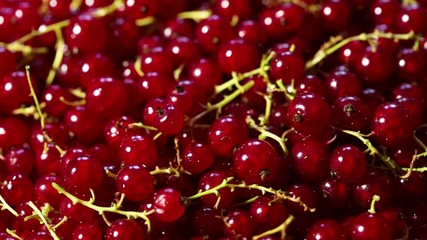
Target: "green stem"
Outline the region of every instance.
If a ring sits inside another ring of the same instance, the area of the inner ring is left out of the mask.
[[[141,122],[137,122],[129,124],[130,129],[131,128],[135,128],[134,127],[146,129],[152,131],[158,131],[158,129],[154,127],[146,125],[145,125]]]
[[[228,185],[233,179],[231,176],[230,178],[224,179],[221,184],[218,185],[210,189],[205,191],[201,191],[198,193],[194,195],[188,197],[185,199],[191,200],[200,198],[207,195],[214,194],[218,196],[219,196],[219,194],[218,190],[222,189],[228,186]]]
[[[295,217],[293,215],[289,215],[287,219],[281,224],[275,228],[267,231],[255,236],[251,239],[256,240],[257,240],[261,239],[265,237],[271,236],[277,233],[280,233],[281,237],[280,239],[286,239],[286,231],[290,224],[294,221]]]
[[[221,93],[226,90],[231,88],[231,87],[235,86],[241,81],[245,79],[256,75],[261,74],[262,71],[267,71],[269,70],[269,66],[265,66],[262,68],[258,68],[245,73],[239,74],[237,74],[238,78],[234,78],[234,77],[227,81],[219,85],[215,86],[215,94],[217,94]]]
[[[208,10],[196,10],[192,11],[189,11],[178,13],[177,18],[184,19],[191,19],[195,21],[200,21],[209,17],[212,15],[212,11]]]
[[[46,80],[46,86],[47,86],[51,85],[56,75],[58,69],[62,61],[64,54],[64,52],[66,47],[65,43],[61,29],[56,29],[54,30],[56,35],[57,40],[56,45],[56,51],[53,63]]]
[[[11,236],[19,240],[24,240],[19,236],[17,235],[16,230],[6,229],[6,233],[7,233]]]
[[[160,168],[156,167],[156,169],[151,171],[150,172],[151,175],[166,174],[177,176],[180,176],[180,172],[176,169],[171,167],[167,168]]]
[[[45,226],[54,240],[60,240],[60,239],[50,224],[46,218],[42,213],[32,201],[31,200],[28,204],[29,207],[33,209],[34,212],[38,215],[39,219]]]
[[[248,117],[246,121],[250,128],[257,130],[259,133],[260,131],[260,138],[263,139],[263,137],[267,137],[271,138],[277,142],[278,142],[281,147],[283,151],[286,156],[290,153],[289,152],[286,146],[285,141],[284,139],[280,137],[275,134],[268,131],[263,127],[257,125],[254,120],[249,117]]]
[[[376,195],[374,195],[371,202],[370,209],[368,211],[369,213],[374,214],[376,213],[375,206],[376,203],[380,201],[380,196]]]
[[[380,38],[394,39],[395,41],[404,40],[416,39],[418,37],[412,32],[401,34],[387,33],[376,31],[372,33],[362,33],[358,35],[346,38],[347,39],[342,39],[342,36],[338,36],[331,38],[331,40],[323,45],[320,49],[314,56],[312,59],[307,62],[305,68],[308,69],[312,68],[323,60],[328,56],[332,54],[344,46],[352,41],[371,41]]]
[[[353,136],[357,138],[361,141],[362,141],[364,145],[368,148],[370,156],[371,155],[377,155],[384,163],[386,165],[392,169],[395,170],[399,169],[399,166],[392,160],[388,157],[382,154],[375,148],[371,142],[367,139],[359,132],[348,130],[339,130],[342,132]]]
[[[44,131],[45,127],[45,120],[43,116],[43,114],[41,110],[40,104],[31,81],[30,71],[30,67],[28,64],[25,68],[27,80],[30,89],[30,93],[33,98],[35,105],[37,111],[40,117],[40,123],[42,131]]]
[[[205,110],[200,113],[192,118],[189,122],[189,125],[192,125],[198,120],[207,114],[216,109],[219,113],[221,111],[222,107],[226,106],[227,104],[231,102],[240,95],[247,91],[255,85],[254,81],[250,81],[240,87],[230,94],[225,96],[221,101],[217,103],[212,105],[209,102]]]
[[[140,218],[144,220],[146,225],[149,233],[151,230],[151,224],[149,219],[147,216],[153,213],[153,211],[148,211],[150,212],[145,211],[141,212],[120,210],[120,202],[112,205],[111,207],[106,207],[98,206],[93,204],[94,199],[93,198],[87,201],[85,200],[80,199],[68,192],[57,184],[56,183],[52,183],[52,185],[58,192],[59,193],[64,195],[68,198],[74,203],[72,204],[80,204],[88,208],[98,212],[100,215],[104,215],[105,212],[109,212],[114,213],[125,216],[128,218],[132,219],[136,219]]]
[[[217,196],[220,196],[219,190],[225,188],[229,188],[232,190],[236,189],[234,188],[252,189],[260,191],[263,195],[269,193],[273,195],[278,199],[288,200],[296,203],[303,207],[305,211],[315,212],[315,208],[311,208],[301,201],[300,197],[294,197],[289,195],[288,193],[281,190],[276,190],[270,187],[269,188],[255,184],[248,185],[245,183],[236,184],[230,183],[233,179],[231,176],[230,178],[224,179],[222,183],[210,189],[205,191],[201,191],[194,195],[188,197],[185,199],[191,200],[199,198],[207,195],[214,194]]]
[[[1,210],[5,210],[5,209],[9,211],[11,213],[16,217],[19,217],[19,215],[6,201],[3,197],[3,196],[0,195],[0,202]]]
[[[124,1],[122,0],[114,0],[114,2],[107,6],[100,8],[96,9],[92,14],[93,16],[98,17],[103,17],[115,12],[118,9],[124,5]]]
[[[148,17],[147,17],[135,20],[135,24],[140,27],[145,26],[147,26],[151,24],[155,21],[155,18],[151,16],[150,16]]]

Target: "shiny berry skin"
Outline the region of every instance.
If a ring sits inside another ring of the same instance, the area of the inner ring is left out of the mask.
[[[288,194],[294,198],[299,198],[301,202],[302,202],[309,208],[316,208],[318,205],[318,201],[319,197],[316,189],[311,186],[310,185],[301,183],[302,184],[295,184],[291,185],[285,189],[285,190]],[[284,202],[287,206],[289,210],[292,215],[298,215],[302,217],[309,216],[310,212],[305,209],[301,204],[295,202],[289,201]]]
[[[283,201],[277,200],[270,196],[261,196],[250,204],[249,212],[256,226],[257,232],[263,232],[267,230],[272,229],[278,226],[286,220],[289,214],[286,206]]]
[[[143,167],[139,165],[125,165],[118,173],[116,179],[116,184],[117,188],[120,193],[125,194],[125,198],[131,201],[138,202],[149,199],[154,192],[154,180],[149,171]]]
[[[86,54],[91,53],[97,53],[102,51],[105,46],[107,39],[107,30],[102,20],[98,19],[94,17],[90,14],[80,14],[71,21],[70,25],[66,27],[65,32],[65,40],[68,45],[72,51]],[[98,34],[91,34],[95,32]]]
[[[333,32],[337,32],[341,31],[345,29],[349,23],[351,12],[351,8],[347,1],[341,0],[327,0],[322,3],[319,17],[322,22],[322,26],[325,26],[326,29]]]
[[[268,37],[275,40],[282,40],[287,38],[291,36],[297,32],[302,26],[304,18],[304,11],[301,7],[294,4],[289,3],[285,3],[278,6],[273,7],[264,9],[260,14],[259,20],[266,32]]]
[[[4,157],[3,161],[6,163],[7,169],[10,173],[21,173],[24,175],[30,175],[31,171],[33,170],[34,162],[35,159],[34,154],[30,149],[23,147],[17,147],[10,149],[5,155],[4,153]]]
[[[360,181],[364,177],[367,172],[367,161],[365,157],[363,152],[353,145],[343,145],[335,148],[331,155],[330,160],[330,164],[331,170],[338,178],[344,182],[349,183],[356,183]]]
[[[242,39],[235,39],[223,44],[218,51],[217,57],[221,68],[225,73],[230,74],[233,72],[242,73],[249,71],[256,68],[259,64],[260,60],[260,56],[257,48],[254,44],[247,42]]]
[[[198,62],[193,63],[189,70],[189,74],[191,78],[195,81],[196,85],[200,87],[205,93],[210,93],[214,91],[214,86],[221,83],[222,79],[222,72],[217,70],[220,68],[217,60],[205,58],[201,58]]]
[[[146,102],[154,98],[165,97],[172,88],[173,88],[174,80],[170,75],[163,74],[155,72],[148,72],[142,77],[136,81],[138,92],[138,97],[141,102]]]
[[[225,231],[227,236],[231,237],[235,239],[249,239],[253,237],[254,231],[253,221],[250,216],[246,211],[240,210],[234,210],[225,217],[224,221],[226,225]]]
[[[373,131],[375,140],[381,144],[387,147],[396,147],[403,143],[407,142],[412,139],[412,134],[413,128],[410,124],[406,124],[411,121],[404,108],[394,103],[386,103],[378,106],[374,113],[372,121],[372,131]]]
[[[378,49],[375,51],[367,49],[361,55],[357,62],[355,64],[355,70],[358,75],[368,83],[372,84],[375,83],[383,83],[391,76],[393,67],[393,59],[385,52]]]
[[[65,167],[64,176],[64,181],[68,189],[74,191],[78,193],[89,193],[89,189],[95,190],[100,187],[102,182],[103,176],[103,171],[102,166],[98,160],[92,157],[88,156],[78,156],[67,163]]]
[[[105,239],[108,240],[129,240],[127,239],[143,240],[148,239],[146,235],[147,235],[147,233],[143,226],[138,222],[136,220],[126,219],[120,219],[113,222],[112,223],[107,229],[105,233]]]
[[[76,240],[101,240],[103,234],[101,228],[96,224],[86,223],[88,224],[83,224],[78,226],[73,232],[73,239]]]
[[[410,126],[411,124],[415,130],[419,125],[421,125],[422,124],[424,111],[423,106],[423,104],[419,101],[415,99],[411,98],[401,98],[396,101],[395,102],[403,108],[406,112],[410,120]]]
[[[266,46],[268,42],[268,38],[265,33],[265,31],[261,24],[257,21],[253,20],[246,20],[239,24],[237,33],[240,39],[241,38],[247,42],[254,44],[258,47],[262,48]]]
[[[366,102],[358,97],[352,96],[337,98],[335,102],[332,106],[331,117],[331,121],[334,126],[343,129],[351,130],[356,131],[362,131],[366,129],[369,125],[370,116],[371,112]]]
[[[396,21],[396,17],[399,12],[401,8],[401,4],[396,0],[375,0],[373,4],[371,5],[370,14],[372,18],[375,22],[377,25],[382,24],[384,24],[390,26],[394,25]]]
[[[396,58],[397,66],[397,73],[399,77],[408,82],[420,82],[425,75],[426,71],[424,67],[426,63],[425,55],[421,51],[417,51],[411,48],[404,48],[399,51]]]
[[[354,67],[360,57],[361,53],[363,53],[368,45],[363,41],[359,41],[355,40],[357,41],[352,41],[343,46],[339,51],[339,56],[341,63],[345,64],[347,66]]]
[[[158,73],[167,75],[172,74],[177,64],[173,61],[174,57],[173,53],[168,51],[163,51],[163,49],[161,48],[155,48],[150,52],[140,55],[141,61],[141,70],[145,73],[152,72],[156,72]]]
[[[73,73],[74,69],[71,69],[73,76],[77,78],[79,86],[87,87],[91,84],[93,79],[105,77],[112,77],[116,75],[117,69],[116,65],[111,57],[103,53],[98,53],[94,54],[84,54],[78,62],[77,73]]]
[[[417,100],[424,103],[424,99],[421,87],[418,84],[414,83],[402,83],[394,88],[392,93],[394,100],[398,100],[402,98],[416,99]]]
[[[336,99],[341,97],[352,96],[360,96],[362,89],[361,85],[361,81],[352,73],[348,71],[335,71],[328,75],[325,79],[328,91],[329,97],[332,99]]]
[[[389,240],[393,239],[392,232],[393,232],[390,226],[384,220],[379,214],[364,213],[357,216],[352,222],[351,231],[349,234],[351,239],[358,240],[369,240],[380,239]]]
[[[184,169],[188,172],[192,174],[199,174],[203,172],[209,168],[214,163],[215,159],[215,155],[212,149],[206,144],[201,143],[193,142],[186,147],[184,151],[181,163]]]
[[[195,210],[192,216],[192,220],[191,221],[192,225],[198,234],[203,235],[208,235],[212,237],[218,237],[223,234],[223,231],[217,231],[224,228],[224,223],[221,217],[221,213],[219,209],[210,208],[206,207],[202,207]]]
[[[186,208],[183,203],[183,199],[181,193],[177,190],[173,188],[164,188],[157,191],[154,195],[154,201],[153,205],[155,217],[162,222],[173,222],[178,220],[184,213]]]
[[[45,104],[44,111],[48,114],[55,117],[60,118],[62,118],[65,114],[70,108],[71,107],[64,103],[64,102],[60,100],[63,99],[69,102],[72,102],[76,100],[74,96],[70,93],[68,88],[63,87],[59,85],[51,85],[46,88],[45,89],[42,94],[42,100]]]
[[[206,195],[200,198],[204,204],[209,207],[214,207],[216,204],[218,202],[218,208],[225,208],[230,207],[234,200],[236,192],[232,191],[228,188],[223,188],[218,191],[221,197],[219,201],[218,200],[218,196],[213,194]],[[219,185],[226,179],[229,177],[225,172],[221,171],[212,171],[203,175],[199,182],[198,187],[201,191],[206,191]]]
[[[310,92],[316,94],[320,96],[325,97],[327,96],[327,87],[324,81],[319,77],[314,75],[308,74],[302,78],[302,79],[298,87],[297,92],[298,93],[306,92]]]
[[[91,83],[86,88],[86,105],[88,110],[102,115],[107,115],[113,117],[123,114],[126,108],[128,101],[128,97],[127,90],[125,85],[122,81],[112,78],[106,77],[99,78],[93,79]]]
[[[30,94],[30,88],[29,88],[26,75],[24,71],[14,71],[5,76],[0,79],[0,113],[8,113],[18,108],[23,104],[32,104],[33,100]],[[32,83],[37,93],[37,87],[36,80],[31,76]]]
[[[353,198],[353,193],[351,189],[351,185],[345,183],[340,180],[336,179],[327,179],[320,183],[320,188],[322,196],[322,200],[321,204],[324,205],[325,209],[329,210],[340,209],[348,206]]]
[[[116,149],[120,148],[121,141],[128,131],[129,125],[130,124],[135,122],[135,120],[128,116],[124,115],[112,120],[106,124],[104,133],[104,137],[109,146],[111,146]]]
[[[143,123],[148,126],[153,126],[155,121],[156,121],[157,109],[161,109],[166,107],[167,101],[166,99],[158,97],[154,98],[153,98],[145,104],[142,111],[142,115]]]
[[[318,181],[323,179],[328,176],[329,172],[329,153],[327,145],[314,139],[309,138],[297,142],[291,150],[292,162],[292,167],[296,172],[301,179],[308,181]]]
[[[271,182],[276,176],[279,164],[279,157],[277,153],[273,147],[267,142],[262,140],[252,139],[245,142],[237,148],[234,153],[233,160],[233,167],[234,171],[238,177],[244,181],[249,184],[263,184]]]
[[[424,7],[416,2],[415,3],[404,5],[401,9],[397,17],[396,26],[398,31],[402,33],[406,33],[412,31],[418,33],[424,34],[427,32],[427,28],[424,23],[427,21],[427,14]]]
[[[184,120],[185,117],[182,111],[176,107],[171,105],[167,105],[163,108],[160,108],[156,109],[156,113],[154,123],[153,121],[153,126],[155,127],[161,132],[166,135],[175,135],[179,133],[183,128],[185,123]]]
[[[364,208],[368,209],[372,201],[374,195],[378,195],[381,199],[375,203],[375,208],[378,210],[384,207],[389,205],[393,200],[395,196],[395,192],[393,186],[393,179],[385,172],[377,170],[378,171],[370,171],[363,179],[363,180],[356,184],[353,190],[354,198],[358,204]]]
[[[27,201],[30,201],[33,197],[33,183],[29,177],[18,173],[9,174],[5,179],[0,189],[0,192],[6,201],[12,206],[16,206]]]
[[[100,140],[103,136],[104,128],[104,124],[105,120],[99,115],[95,113],[91,112],[84,106],[78,106],[68,110],[64,118],[64,125],[68,131],[72,132],[78,141],[85,143],[92,143]]]
[[[244,0],[218,0],[220,1],[216,1],[214,8],[215,9],[217,14],[231,21],[233,17],[237,17],[240,20],[245,20],[249,18],[253,17],[255,4],[251,2],[248,2]]]
[[[86,223],[90,223],[96,219],[97,212],[84,206],[80,204],[74,204],[71,199],[66,198],[62,198],[59,209],[61,216],[63,216],[82,224]]]
[[[55,183],[61,186],[62,185],[64,184],[61,179],[61,178],[53,174],[48,174],[50,175],[45,175],[40,177],[35,183],[34,188],[34,193],[38,203],[42,204],[46,204],[47,203],[53,207],[57,209],[59,208],[61,200],[61,196],[56,189],[53,188],[52,183]]]
[[[348,239],[347,235],[344,228],[342,227],[340,223],[334,220],[330,219],[321,219],[311,225],[307,232],[306,238],[304,239],[309,240],[324,240],[322,239],[344,240]]]
[[[199,22],[196,28],[196,37],[200,45],[203,50],[209,53],[216,53],[219,49],[222,43],[224,43],[234,38],[235,38],[236,34],[234,30],[230,24],[225,18],[218,15],[213,15]]]
[[[177,37],[177,38],[170,40],[168,47],[167,45],[167,50],[171,52],[177,65],[185,64],[186,65],[190,65],[190,64],[199,60],[201,56],[200,49],[198,45],[195,41],[196,40],[186,37]]]
[[[189,19],[174,18],[174,19],[169,20],[165,25],[162,31],[163,32],[163,36],[167,38],[174,38],[181,37],[194,38],[194,33],[195,25],[196,25],[194,21]]]
[[[293,80],[295,85],[298,85],[303,77],[304,73],[304,60],[300,55],[295,52],[287,51],[280,53],[274,57],[270,63],[271,75],[277,80],[281,79],[285,85],[290,85]]]
[[[330,123],[330,109],[325,99],[317,95],[310,93],[301,93],[296,96],[289,104],[288,111],[288,120],[291,126],[298,132],[307,135],[314,135],[318,134],[328,127]]]
[[[210,145],[217,155],[227,157],[231,157],[234,150],[237,147],[248,139],[248,131],[244,122],[239,118],[231,116],[224,116],[215,120],[209,130],[208,136]]]
[[[129,132],[122,138],[119,150],[118,150],[120,158],[125,165],[143,165],[149,168],[153,168],[156,166],[158,159],[157,149],[154,140],[148,135],[136,132]]]

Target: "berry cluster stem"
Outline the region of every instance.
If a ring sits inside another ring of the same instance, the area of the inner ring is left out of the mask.
[[[376,213],[375,206],[376,203],[380,201],[380,196],[376,195],[374,195],[371,202],[370,209],[368,211],[369,213],[374,214]]]
[[[208,10],[195,10],[193,11],[187,11],[178,13],[177,18],[182,19],[191,19],[197,22],[198,22],[207,18],[211,16],[212,15],[212,11]]]
[[[199,198],[210,194],[214,194],[220,197],[219,190],[225,188],[229,188],[233,190],[237,188],[250,189],[258,190],[264,195],[267,193],[274,195],[277,199],[281,199],[290,201],[298,204],[305,209],[303,210],[313,212],[317,209],[311,208],[303,202],[301,201],[300,197],[295,197],[284,191],[266,187],[255,184],[251,184],[249,185],[243,182],[238,184],[230,183],[235,178],[231,177],[230,178],[224,179],[222,183],[210,189],[205,191],[201,191],[194,195],[185,198],[188,200],[198,199]]]
[[[285,143],[285,139],[282,138],[273,133],[266,130],[264,126],[258,126],[254,120],[252,118],[248,117],[246,120],[247,123],[250,129],[251,128],[256,130],[259,132],[260,132],[259,138],[263,140],[264,139],[267,137],[272,139],[279,143],[279,144],[283,151],[286,156],[289,154],[288,148],[287,147]]]
[[[348,130],[339,130],[342,132],[348,134],[357,138],[361,141],[362,141],[364,145],[368,148],[369,154],[373,156],[375,155],[379,157],[384,163],[386,165],[391,169],[394,170],[400,169],[399,167],[391,158],[380,153],[377,148],[375,148],[369,139],[366,138],[359,132]]]
[[[60,240],[60,239],[54,230],[54,229],[50,223],[49,223],[47,219],[36,205],[31,201],[26,204],[31,208],[38,217],[39,221],[44,224],[47,229],[54,240]]]
[[[0,195],[0,208],[1,206],[0,210],[7,210],[16,217],[20,216],[19,215],[6,201],[3,197],[4,196]]]
[[[145,211],[141,212],[133,211],[128,211],[120,210],[121,205],[123,197],[118,203],[113,203],[111,207],[105,207],[94,205],[94,199],[93,197],[88,201],[80,199],[68,192],[57,184],[52,182],[52,185],[59,193],[64,195],[68,198],[75,204],[80,204],[84,206],[97,212],[105,218],[105,213],[108,212],[114,213],[125,216],[130,219],[139,219],[137,218],[143,219],[147,227],[149,233],[151,230],[151,224],[148,216],[154,212],[152,211]]]
[[[217,103],[213,104],[209,103],[207,104],[206,109],[197,115],[190,119],[189,124],[190,125],[194,125],[195,122],[204,116],[212,111],[217,110],[218,114],[219,113],[221,112],[222,108],[239,96],[250,89],[255,85],[254,81],[249,81],[242,86],[238,87],[235,91],[230,94],[225,96],[222,100]]]
[[[328,56],[332,54],[349,43],[353,41],[362,41],[371,42],[379,38],[384,38],[391,39],[396,41],[405,40],[409,40],[413,39],[415,40],[419,40],[419,37],[412,32],[402,34],[386,33],[378,31],[375,31],[371,33],[362,33],[358,35],[349,37],[344,39],[342,36],[336,36],[331,38],[330,41],[325,43],[320,49],[313,57],[312,59],[308,61],[305,65],[306,69],[310,69],[318,64]]]
[[[280,239],[286,239],[286,231],[290,224],[294,221],[295,217],[293,215],[289,215],[289,217],[281,224],[275,228],[266,231],[260,234],[255,236],[251,239],[256,240],[257,240],[273,235],[277,233],[280,233],[281,236]]]

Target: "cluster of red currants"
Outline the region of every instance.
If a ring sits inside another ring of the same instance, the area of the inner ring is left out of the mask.
[[[1,0],[0,8],[0,240],[42,240],[215,239],[227,240],[238,239],[270,240],[283,239],[385,240],[400,239],[427,239],[427,64],[427,0],[60,0]]]

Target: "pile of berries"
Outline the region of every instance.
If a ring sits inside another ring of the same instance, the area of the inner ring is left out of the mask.
[[[0,240],[94,240],[189,239],[252,240],[301,239],[364,240],[427,239],[427,0],[59,0],[1,0],[0,9]]]

